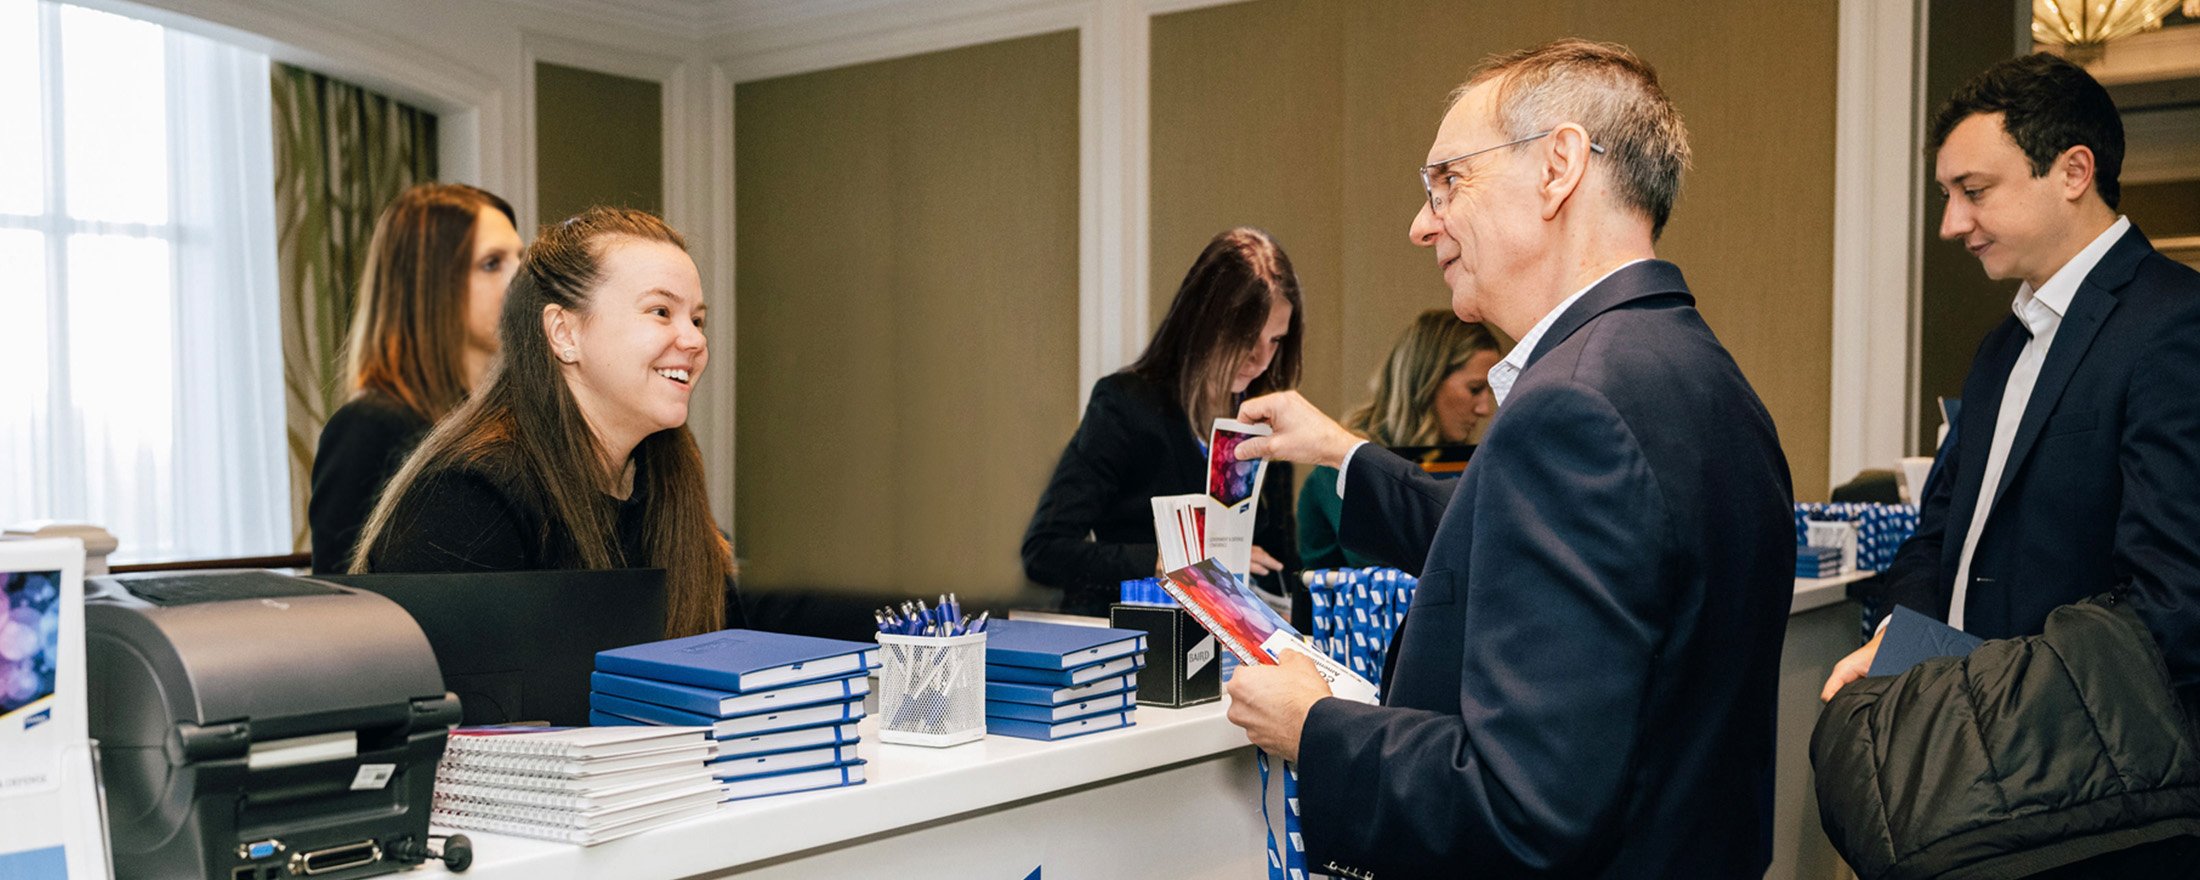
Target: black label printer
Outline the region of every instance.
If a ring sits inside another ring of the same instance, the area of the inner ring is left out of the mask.
[[[430,645],[412,618],[396,604],[375,594],[262,571],[174,575],[125,575],[88,579],[86,619],[91,734],[98,740],[116,876],[124,880],[194,878],[261,880],[305,876],[342,880],[391,872],[425,857],[434,772],[450,729],[462,716],[457,698],[447,693]]]

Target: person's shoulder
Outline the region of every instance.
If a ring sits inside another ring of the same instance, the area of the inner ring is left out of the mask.
[[[1163,390],[1149,378],[1130,370],[1126,369],[1102,377],[1093,384],[1091,396],[1094,399],[1160,400],[1164,395]]]
[[[1127,369],[1103,377],[1094,383],[1087,407],[1088,413],[1105,413],[1114,418],[1136,418],[1143,415],[1149,418],[1157,418],[1177,411],[1166,390],[1149,378]]]
[[[331,431],[401,435],[425,430],[431,423],[393,396],[379,390],[370,389],[355,396],[331,414],[324,428],[324,433]]]
[[[2123,287],[2121,298],[2128,304],[2140,306],[2151,311],[2185,317],[2200,315],[2200,272],[2157,251],[2150,251],[2137,264],[2130,280]]]

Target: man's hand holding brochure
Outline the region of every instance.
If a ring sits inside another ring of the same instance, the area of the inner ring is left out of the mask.
[[[1290,761],[1296,758],[1298,733],[1308,707],[1322,697],[1331,696],[1371,704],[1379,701],[1376,687],[1335,660],[1312,649],[1295,629],[1213,558],[1166,573],[1163,586],[1241,662],[1228,687],[1234,701],[1231,721],[1247,728],[1253,743]],[[1275,719],[1253,718],[1243,705],[1270,706]],[[1258,693],[1263,698],[1248,700],[1243,697]]]

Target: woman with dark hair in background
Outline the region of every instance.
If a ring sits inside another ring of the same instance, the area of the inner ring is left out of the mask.
[[[381,212],[371,238],[348,341],[346,377],[353,396],[324,424],[313,465],[308,513],[315,573],[346,571],[362,526],[388,480],[435,422],[458,406],[481,381],[498,349],[497,317],[522,249],[511,206],[499,196],[465,184],[425,183],[406,190]]]
[[[1031,581],[1062,590],[1064,612],[1101,616],[1116,598],[1120,581],[1156,576],[1160,562],[1150,497],[1205,492],[1207,465],[1205,445],[1213,419],[1230,417],[1245,397],[1293,388],[1299,380],[1302,306],[1298,284],[1287,255],[1266,232],[1243,226],[1216,235],[1194,263],[1144,353],[1132,365],[1095,383],[1084,417],[1061,457],[1029,525],[1021,548],[1024,568]],[[1292,544],[1291,475],[1288,464],[1271,463],[1258,507],[1252,561],[1255,584],[1275,596],[1287,595],[1288,571],[1297,567]]]
[[[1346,417],[1343,426],[1378,445],[1389,447],[1455,445],[1476,442],[1496,409],[1487,373],[1504,356],[1496,335],[1483,324],[1462,322],[1448,309],[1434,309],[1421,313],[1398,339],[1372,384],[1373,400]],[[1305,567],[1315,569],[1370,566],[1377,564],[1343,548],[1337,539],[1341,501],[1336,489],[1338,470],[1324,466],[1313,468],[1300,492],[1298,508],[1298,540]]]
[[[545,230],[527,250],[504,307],[500,327],[504,348],[483,389],[436,427],[397,474],[366,527],[352,572],[447,572],[558,569],[665,568],[669,638],[712,631],[744,622],[733,587],[731,547],[717,529],[706,498],[702,457],[686,424],[691,393],[709,361],[700,277],[681,237],[657,217],[634,210],[594,208]]]

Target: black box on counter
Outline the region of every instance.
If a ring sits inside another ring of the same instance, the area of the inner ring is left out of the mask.
[[[1110,625],[1116,628],[1141,631],[1147,633],[1147,666],[1138,673],[1137,702],[1142,705],[1176,708],[1215,701],[1221,697],[1220,644],[1180,606],[1119,603],[1110,607]]]

